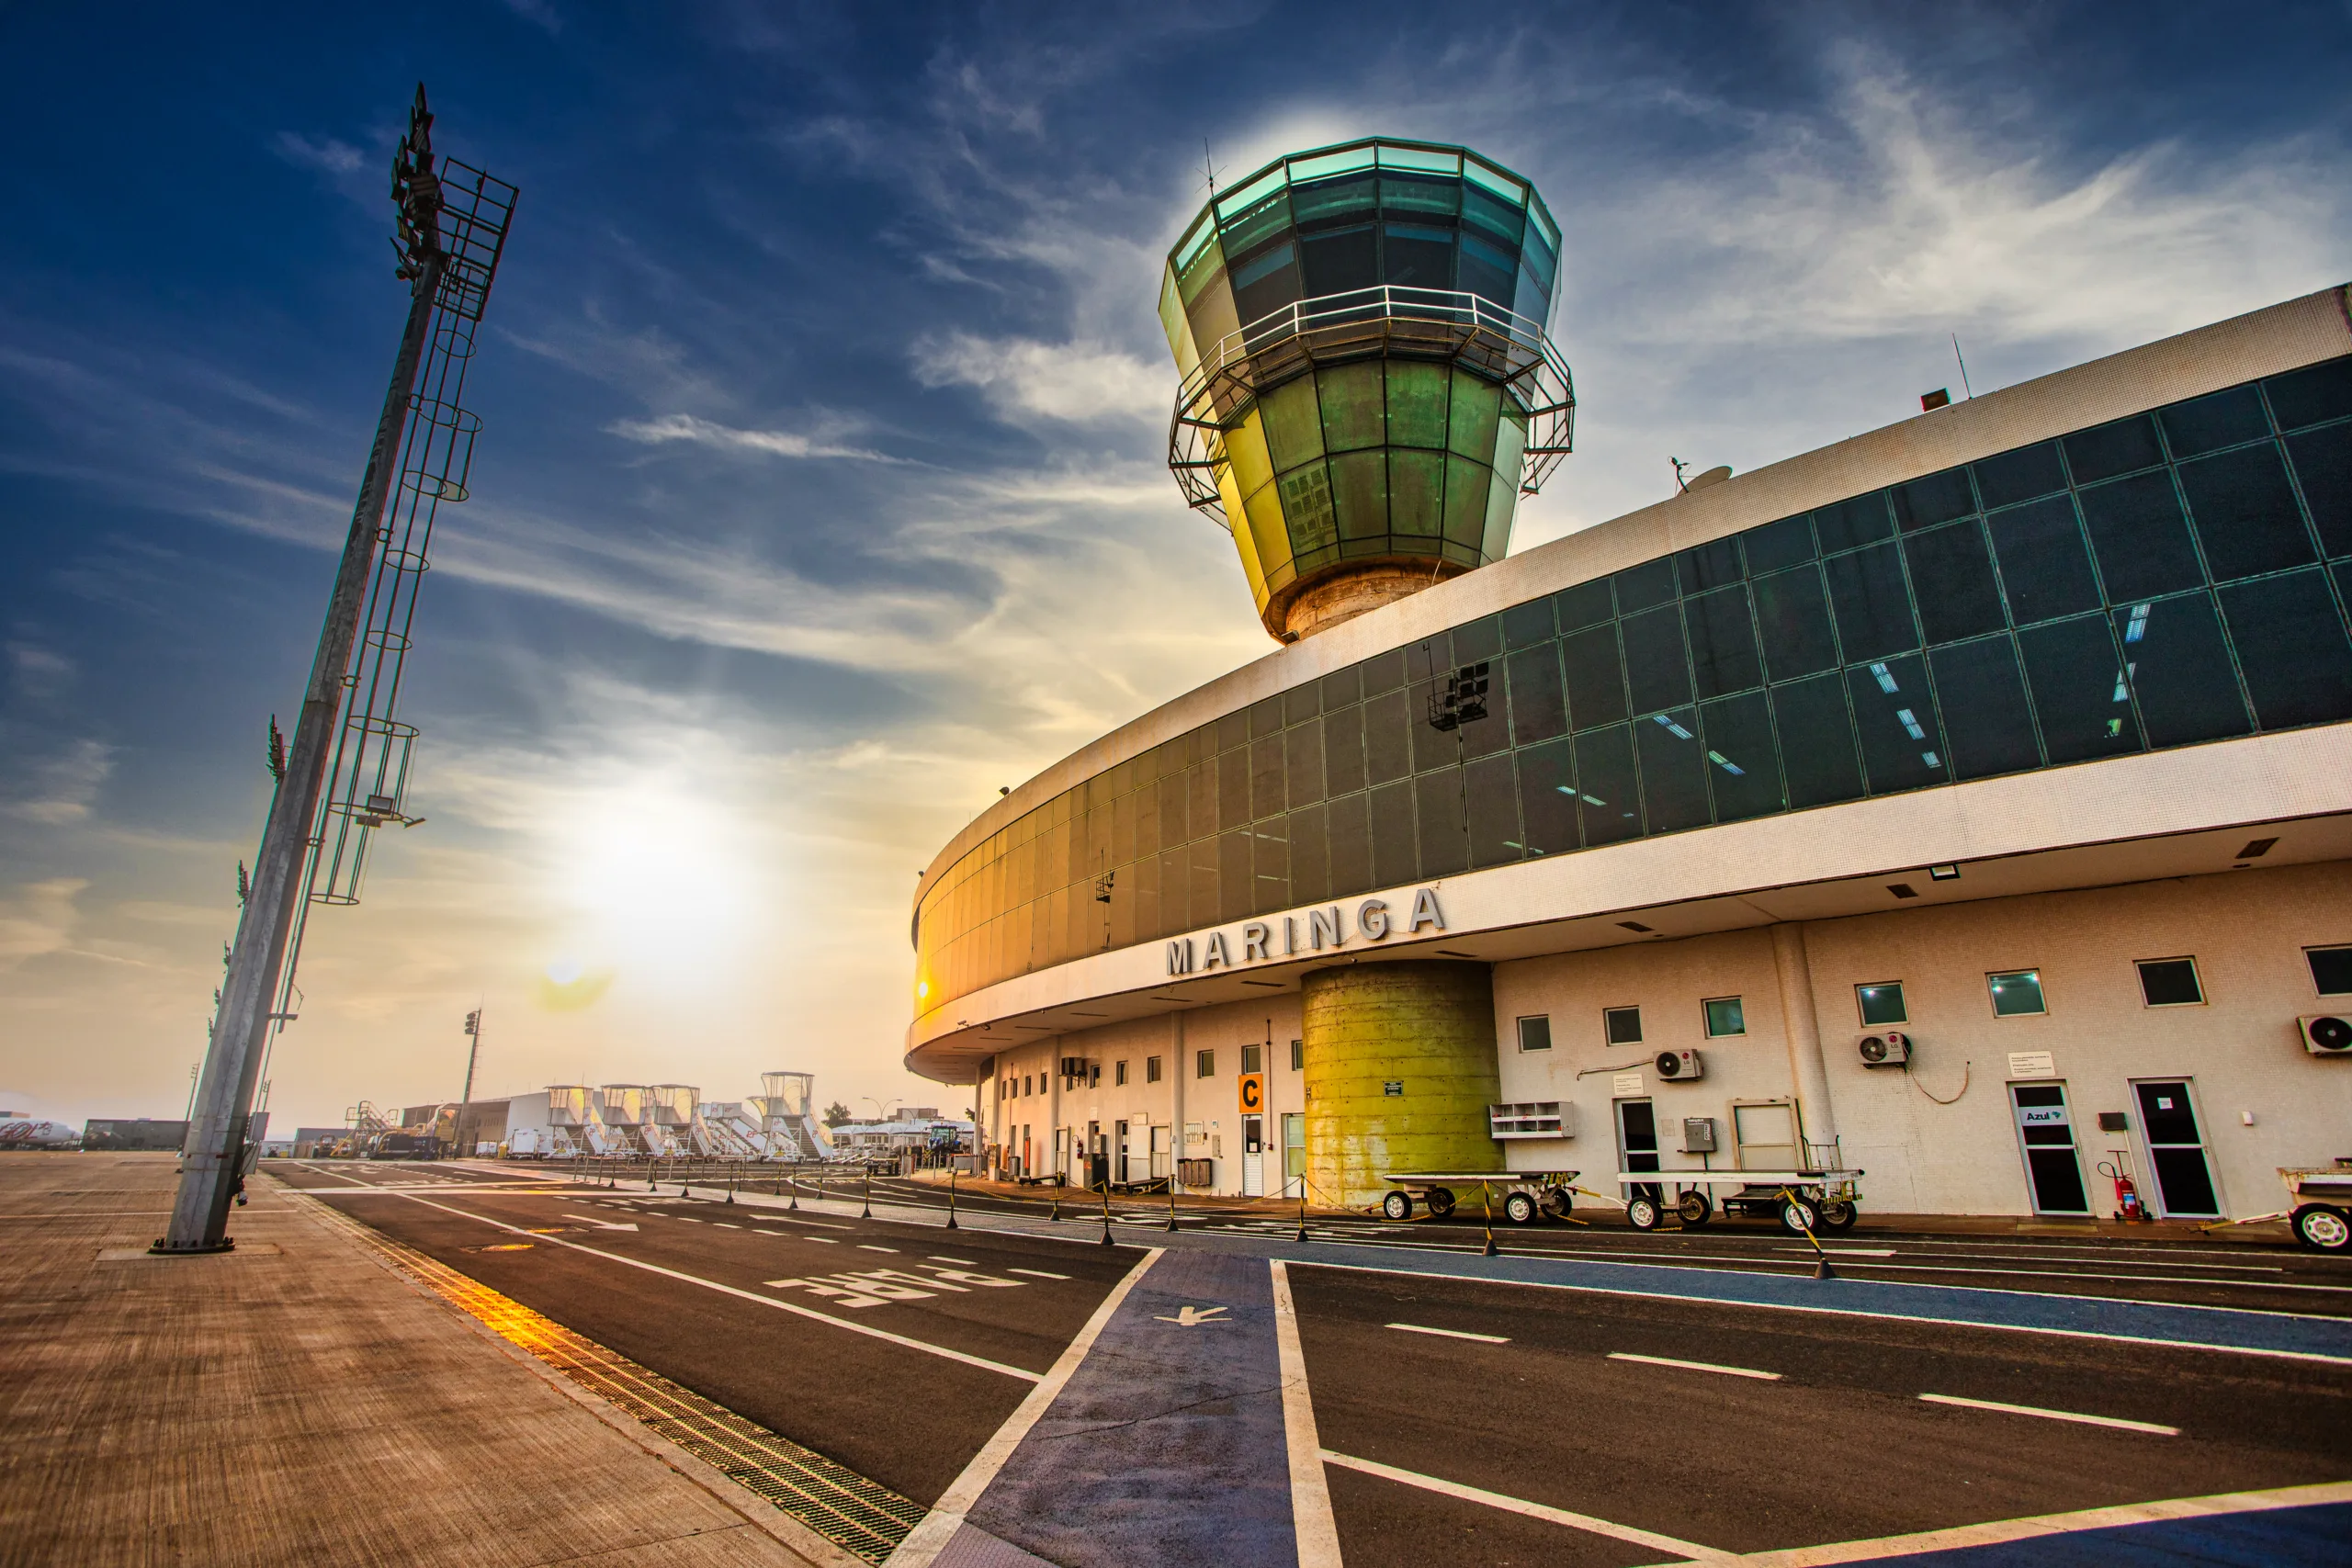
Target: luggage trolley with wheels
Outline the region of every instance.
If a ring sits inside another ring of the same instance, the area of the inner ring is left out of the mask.
[[[1634,1191],[1623,1201],[1629,1224],[1637,1230],[1653,1231],[1671,1216],[1688,1229],[1706,1224],[1719,1208],[1725,1214],[1776,1218],[1790,1234],[1842,1234],[1856,1224],[1860,1196],[1860,1168],[1822,1168],[1792,1171],[1704,1170],[1619,1171],[1618,1181]]]
[[[1382,1199],[1379,1211],[1389,1220],[1402,1224],[1412,1219],[1417,1203],[1432,1218],[1443,1219],[1454,1212],[1459,1201],[1477,1201],[1483,1188],[1496,1192],[1498,1213],[1510,1224],[1523,1225],[1544,1220],[1567,1220],[1570,1215],[1574,1192],[1582,1190],[1572,1186],[1578,1170],[1478,1172],[1385,1172],[1379,1178],[1392,1188]]]
[[[2352,1248],[2352,1158],[2338,1158],[2331,1168],[2278,1168],[2278,1174],[2289,1196],[2290,1208],[2274,1213],[2211,1223],[2199,1228],[2208,1232],[2234,1225],[2288,1219],[2299,1244],[2316,1250],[2340,1252]]]

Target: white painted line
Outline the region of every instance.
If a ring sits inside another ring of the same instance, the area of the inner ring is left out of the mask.
[[[1497,1344],[1510,1343],[1509,1337],[1402,1323],[1390,1323],[1384,1325],[1390,1329],[1424,1335]]]
[[[1869,1248],[1846,1247],[1825,1247],[1821,1250],[1832,1256],[1843,1257],[1892,1258],[1898,1255],[1895,1248]],[[1812,1257],[1814,1249],[1808,1247],[1781,1247],[1774,1249],[1782,1252],[1801,1252]]]
[[[411,1194],[401,1195],[425,1207],[487,1224],[520,1236],[534,1236],[546,1242],[836,1327],[1027,1382],[1037,1382],[1040,1374],[962,1351],[839,1318],[829,1314],[667,1268],[636,1258],[615,1254],[551,1235],[547,1235]]]
[[[978,1267],[976,1261],[936,1255],[931,1255],[927,1260],[945,1263],[961,1267]]]
[[[1922,1393],[1917,1396],[1922,1402],[2008,1414],[2032,1416],[2167,1436],[2178,1436],[2180,1429],[2176,1427],[2019,1404],[1931,1393]]]
[[[1763,1381],[1780,1381],[1783,1375],[1776,1372],[1690,1360],[1611,1351],[1607,1357],[1611,1359],[1742,1377]]]
[[[1742,1561],[1736,1555],[1671,1537],[1347,1455],[1326,1449],[1319,1455],[1324,1461],[1421,1489],[1677,1555],[1677,1561],[1718,1563]]]
[[[885,1562],[884,1568],[928,1568],[960,1529],[967,1516],[1025,1437],[1058,1396],[1116,1311],[1165,1249],[1152,1248],[1107,1294],[1046,1373],[937,1500],[933,1508]]]
[[[808,1236],[797,1238],[817,1244],[829,1245],[839,1245],[840,1243],[834,1238]],[[775,1233],[781,1235],[786,1233]]]
[[[1068,1280],[1071,1276],[1039,1269],[1022,1268],[1008,1268],[1008,1272],[1057,1280]]]
[[[870,1244],[857,1244],[858,1249],[874,1251],[896,1255],[899,1249]]]
[[[1315,1420],[1295,1304],[1283,1260],[1272,1259],[1270,1264],[1296,1550],[1299,1568],[1341,1568],[1342,1560],[1321,1458],[1323,1454]]]
[[[1837,1564],[1910,1556],[1963,1548],[2061,1536],[2076,1532],[2234,1514],[2352,1502],[2352,1481],[2145,1503],[1990,1522],[1905,1535],[1753,1553],[1738,1561],[1763,1568],[1828,1568]]]
[[[741,1225],[735,1224],[724,1222],[712,1222],[716,1228],[742,1229]]]

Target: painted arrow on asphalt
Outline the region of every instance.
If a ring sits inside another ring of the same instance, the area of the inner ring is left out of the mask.
[[[1176,1316],[1160,1315],[1157,1320],[1174,1323],[1181,1326],[1195,1326],[1216,1322],[1227,1310],[1225,1306],[1195,1307],[1188,1304],[1182,1307]]]
[[[636,1232],[639,1226],[633,1223],[612,1223],[577,1214],[566,1213],[563,1217],[576,1220],[603,1230]]]

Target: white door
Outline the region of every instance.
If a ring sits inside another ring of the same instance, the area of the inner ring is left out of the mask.
[[[1736,1104],[1733,1109],[1733,1126],[1737,1168],[1762,1171],[1789,1171],[1802,1169],[1793,1106],[1785,1102],[1767,1104]]]
[[[1242,1195],[1249,1197],[1264,1196],[1266,1191],[1264,1164],[1263,1116],[1248,1115],[1243,1117],[1243,1150]]]
[[[1150,1177],[1154,1179],[1166,1179],[1172,1174],[1171,1160],[1171,1143],[1172,1126],[1156,1123],[1149,1128]]]

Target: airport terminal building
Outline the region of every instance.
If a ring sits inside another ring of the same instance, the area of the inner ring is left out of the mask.
[[[2352,303],[2336,288],[1911,418],[1507,557],[1511,508],[1565,451],[1574,397],[1547,333],[1558,231],[1526,182],[1462,149],[1380,141],[1285,158],[1210,205],[1170,255],[1162,310],[1181,377],[1170,457],[1188,498],[1229,526],[1276,651],[1118,728],[1011,792],[940,850],[917,894],[911,1070],[977,1089],[989,1160],[1002,1170],[1367,1204],[1388,1170],[1575,1169],[1607,1192],[1623,1170],[1853,1166],[1871,1212],[2104,1216],[2120,1168],[2162,1217],[2247,1216],[2285,1207],[2277,1170],[2352,1153]]]

